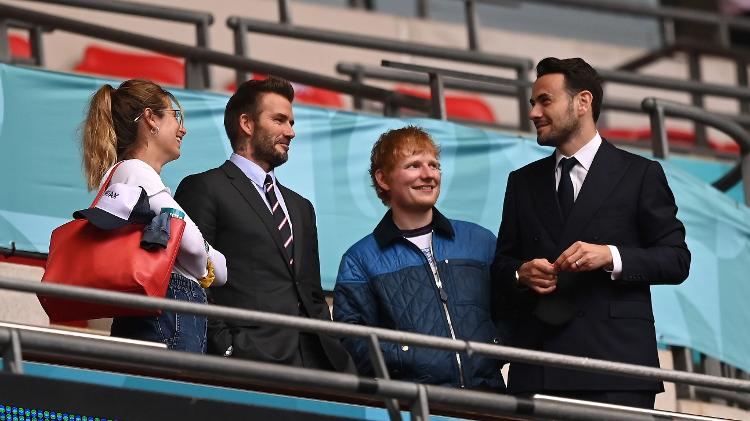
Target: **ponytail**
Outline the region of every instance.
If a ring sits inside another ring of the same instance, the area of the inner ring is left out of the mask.
[[[109,85],[105,85],[94,94],[91,100],[87,117],[83,124],[82,148],[83,166],[86,177],[88,189],[92,190],[98,187],[104,174],[118,161],[131,158],[136,150],[143,145],[143,140],[138,140],[138,124],[135,119],[148,107],[156,114],[161,116],[163,112],[159,110],[164,108],[169,101],[174,102],[182,110],[176,99],[170,93],[151,81],[135,79],[124,81],[117,89]]]
[[[92,97],[87,117],[83,127],[82,145],[83,165],[88,189],[92,190],[98,187],[104,174],[117,160],[117,141],[112,116],[111,105],[114,88],[107,84],[98,90]]]

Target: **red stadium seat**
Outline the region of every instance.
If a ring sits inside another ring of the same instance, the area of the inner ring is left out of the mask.
[[[607,138],[625,141],[646,141],[651,139],[651,128],[607,128],[598,130],[603,138]],[[671,145],[689,147],[695,145],[695,133],[691,130],[676,128],[667,128],[667,137]],[[729,153],[739,153],[739,145],[734,142],[729,142],[719,141],[715,139],[709,138],[708,141],[710,147],[715,151]]]
[[[602,137],[626,141],[641,141],[650,139],[651,135],[651,131],[650,128],[608,128],[599,130]],[[675,128],[667,128],[667,136],[670,142],[683,146],[689,146],[695,143],[695,136],[693,131]]]
[[[296,83],[292,83],[295,93],[295,103],[333,108],[343,108],[344,104],[341,95],[333,91],[328,90],[312,86]],[[237,86],[234,82],[227,85],[226,90],[231,92],[235,92]],[[266,75],[257,74],[249,76],[252,79],[266,79]]]
[[[714,150],[721,152],[735,154],[740,154],[740,147],[736,142],[732,141],[725,142],[723,141],[718,141],[709,138],[709,146]]]
[[[86,48],[83,60],[75,67],[76,71],[125,79],[137,78],[146,79],[162,84],[176,86],[184,86],[185,78],[184,65],[182,61],[168,56],[150,53],[142,53],[119,51],[100,46],[91,45]]]
[[[624,141],[630,141],[634,142],[646,139],[651,135],[649,134],[644,137],[642,129],[620,128],[603,128],[598,130],[602,137],[609,139],[614,139]]]
[[[315,105],[332,108],[343,108],[343,101],[340,94],[333,91],[328,90],[312,86],[294,83],[293,85],[295,90],[295,100],[302,104]]]
[[[9,41],[11,56],[18,58],[31,58],[31,48],[30,44],[28,40],[18,35],[13,34],[9,34]]]
[[[497,121],[491,108],[485,101],[478,97],[467,95],[461,95],[449,94],[445,96],[446,117],[488,123],[495,123]],[[430,93],[415,89],[404,87],[396,87],[396,91],[406,94],[423,98],[430,98]]]

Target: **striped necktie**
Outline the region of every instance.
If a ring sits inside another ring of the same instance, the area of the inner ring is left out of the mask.
[[[286,253],[287,260],[290,266],[293,265],[293,239],[292,232],[288,217],[285,213],[279,202],[274,183],[269,173],[267,174],[264,183],[264,190],[268,201],[271,208],[271,212],[275,223],[280,234]]]

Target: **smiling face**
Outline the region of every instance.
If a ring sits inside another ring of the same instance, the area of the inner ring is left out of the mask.
[[[287,161],[291,140],[296,136],[293,129],[294,119],[291,102],[284,97],[275,93],[265,93],[259,98],[256,116],[252,124],[252,135],[250,141],[251,152],[250,150],[251,159],[266,171],[270,170],[281,165]]]
[[[388,173],[381,169],[376,172],[376,180],[380,188],[387,192],[389,204],[395,214],[416,214],[431,211],[439,196],[441,179],[440,164],[435,154],[430,151],[423,151],[407,155],[403,155]]]
[[[540,145],[558,147],[572,138],[580,129],[580,123],[579,118],[575,111],[574,102],[578,94],[572,97],[566,89],[564,74],[550,73],[540,77],[534,82],[530,103],[532,108],[529,113],[529,117],[536,127],[537,133],[537,140]]]
[[[182,113],[180,109],[167,100],[164,107],[160,112],[161,116],[153,112],[153,117],[159,129],[155,136],[155,145],[161,153],[163,157],[164,163],[178,159],[180,155],[180,151],[182,140],[187,132],[183,124],[182,117]]]

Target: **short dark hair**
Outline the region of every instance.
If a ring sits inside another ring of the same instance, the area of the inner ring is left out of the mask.
[[[267,93],[274,93],[280,95],[288,100],[292,102],[294,98],[294,90],[290,82],[281,78],[272,76],[265,79],[255,79],[247,81],[241,84],[230,98],[225,108],[224,121],[225,130],[233,149],[236,150],[236,143],[238,139],[239,131],[239,119],[242,114],[248,114],[255,122],[257,115],[257,105],[261,96]]]
[[[558,73],[564,75],[566,89],[571,96],[585,90],[591,92],[592,96],[592,109],[594,121],[597,122],[600,114],[603,97],[602,80],[596,70],[581,58],[574,58],[560,59],[553,57],[548,57],[541,60],[536,66],[537,78],[547,74],[554,74]]]

